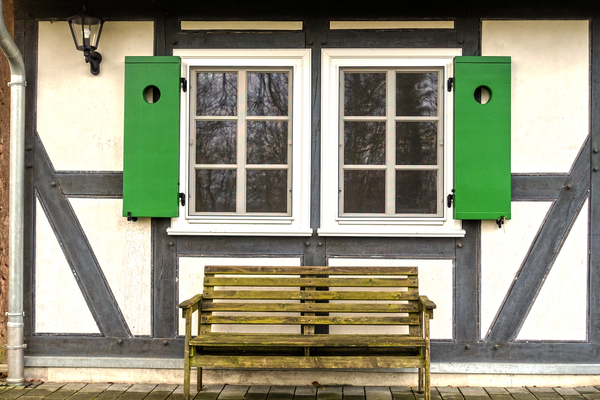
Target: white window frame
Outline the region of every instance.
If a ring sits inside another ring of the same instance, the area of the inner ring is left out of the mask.
[[[166,230],[169,235],[242,235],[279,236],[309,236],[313,233],[310,224],[310,179],[311,127],[310,87],[311,83],[311,49],[256,50],[240,49],[176,49],[173,55],[181,57],[181,74],[189,81],[193,76],[192,69],[198,67],[219,68],[230,67],[251,68],[288,67],[292,69],[293,78],[292,87],[292,177],[291,216],[249,215],[229,215],[225,213],[218,215],[190,215],[188,203],[179,206],[179,218],[172,218],[171,227]],[[180,174],[180,189],[188,198],[189,184],[189,173],[190,97],[193,93],[189,90],[181,93]]]
[[[453,92],[448,92],[445,87],[445,80],[449,77],[453,77],[453,58],[462,54],[462,49],[447,49],[323,49],[321,54],[322,104],[321,204],[320,227],[317,232],[321,236],[335,236],[424,237],[463,237],[466,233],[462,228],[462,221],[452,219],[452,209],[443,204],[443,215],[438,217],[408,217],[404,216],[342,217],[339,211],[339,158],[340,68],[370,68],[441,67],[443,71],[443,89],[444,114],[442,119],[444,155],[442,196],[444,200],[453,187]]]

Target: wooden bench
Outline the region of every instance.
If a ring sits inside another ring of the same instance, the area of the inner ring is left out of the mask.
[[[433,316],[434,303],[418,293],[418,269],[414,267],[259,267],[205,266],[204,291],[180,304],[185,319],[184,386],[184,399],[189,400],[191,367],[198,367],[197,388],[202,388],[202,368],[255,368],[280,369],[359,368],[363,369],[394,368],[418,368],[419,391],[424,391],[426,400],[430,400],[430,354],[429,321]],[[192,314],[198,310],[198,336],[192,337]],[[330,334],[316,334],[315,326],[329,326]],[[273,333],[276,327],[289,333]],[[355,332],[349,333],[340,332],[344,327]]]

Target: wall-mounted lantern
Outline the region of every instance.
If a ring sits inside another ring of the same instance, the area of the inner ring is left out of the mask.
[[[104,21],[99,18],[89,15],[83,12],[71,17],[67,20],[77,49],[84,52],[85,61],[90,64],[90,72],[94,75],[98,75],[100,71],[100,64],[102,60],[102,56],[96,50],[98,46],[101,32]]]

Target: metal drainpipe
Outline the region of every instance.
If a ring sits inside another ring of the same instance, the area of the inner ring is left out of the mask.
[[[8,384],[18,386],[24,384],[24,341],[23,276],[24,183],[25,111],[25,69],[22,55],[6,29],[2,12],[2,0],[0,0],[0,47],[8,59],[11,71],[11,80],[8,84],[11,88],[10,133],[10,175],[9,198],[9,295],[7,332]]]

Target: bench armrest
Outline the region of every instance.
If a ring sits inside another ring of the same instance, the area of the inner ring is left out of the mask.
[[[420,311],[424,312],[428,315],[430,319],[433,319],[433,310],[437,308],[436,304],[433,301],[429,300],[427,296],[419,296]]]
[[[187,309],[192,308],[192,312],[193,312],[198,309],[198,303],[202,302],[203,296],[202,294],[197,294],[191,298],[187,300],[186,300],[179,304],[179,308],[183,309]]]

